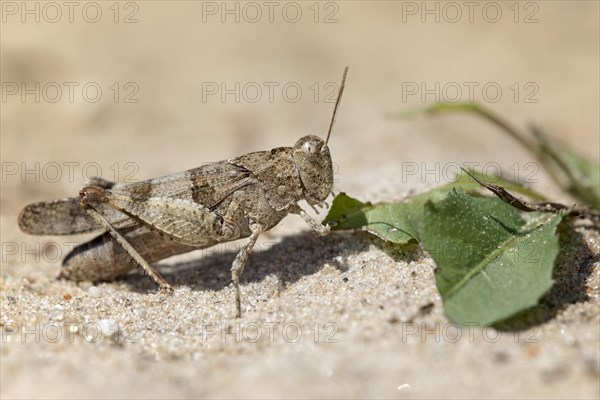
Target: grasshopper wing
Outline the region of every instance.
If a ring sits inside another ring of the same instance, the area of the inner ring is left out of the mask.
[[[21,212],[18,219],[19,226],[22,231],[29,234],[40,235],[68,235],[92,232],[103,228],[92,219],[80,205],[78,197],[72,197],[58,200],[33,203],[26,206]],[[113,225],[117,228],[122,228],[136,225],[135,221],[113,209],[107,207],[103,207],[102,212]]]
[[[246,186],[256,185],[257,181],[247,169],[222,161],[168,176],[105,191],[105,200],[97,204],[107,205],[128,215],[133,219],[142,222],[151,229],[158,231],[180,244],[197,247],[202,247],[223,241],[237,239],[244,227],[237,227],[237,221],[224,221],[224,215],[233,193]]]
[[[97,178],[90,183],[110,190],[114,193],[128,198],[132,201],[141,205],[150,198],[175,199],[186,200],[201,205],[207,209],[213,210],[234,191],[247,184],[251,173],[242,167],[235,166],[225,161],[204,165],[200,167],[166,176],[130,184],[116,184]],[[18,221],[21,230],[25,233],[39,235],[67,235],[91,232],[104,229],[93,220],[81,206],[79,196],[57,200],[33,203],[25,207],[19,216]],[[127,215],[106,204],[100,204],[95,207],[117,229],[121,229],[140,225],[141,221],[134,216]]]
[[[141,202],[153,198],[189,200],[212,210],[235,191],[248,183],[248,178],[252,177],[252,173],[243,167],[234,165],[227,161],[222,161],[206,164],[200,167],[177,173],[136,183],[109,188],[112,193],[129,197],[132,201]]]
[[[80,205],[80,201],[79,196],[51,201],[46,201],[29,204],[21,212],[18,218],[18,223],[21,230],[26,233],[37,235],[68,235],[92,232],[103,228],[92,219]],[[135,221],[108,207],[103,207],[102,212],[113,225],[117,228],[123,228],[137,225]],[[97,177],[91,179],[89,183],[95,185],[105,188],[118,188],[119,184]]]

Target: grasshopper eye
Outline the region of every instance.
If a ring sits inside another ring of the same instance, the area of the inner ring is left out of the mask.
[[[302,146],[302,150],[310,154],[316,154],[318,150],[317,151],[317,146],[314,142],[308,141],[306,141]]]

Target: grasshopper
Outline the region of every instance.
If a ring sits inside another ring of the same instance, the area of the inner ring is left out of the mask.
[[[324,235],[330,230],[316,221],[297,204],[304,199],[312,208],[324,206],[333,185],[333,167],[328,144],[343,92],[348,68],[346,66],[326,138],[310,135],[300,138],[293,147],[280,147],[267,151],[254,152],[227,160],[206,164],[200,167],[162,177],[129,184],[120,184],[93,177],[80,191],[78,197],[34,203],[25,207],[18,218],[22,232],[39,235],[69,235],[104,230],[102,234],[88,242],[75,247],[64,259],[60,277],[78,281],[85,280],[96,281],[109,280],[124,274],[139,266],[152,278],[162,291],[172,292],[172,288],[150,264],[167,257],[243,238],[250,238],[237,254],[231,266],[231,278],[235,289],[236,317],[241,317],[240,278],[252,249],[261,233],[275,226],[289,213],[300,215],[317,234]]]

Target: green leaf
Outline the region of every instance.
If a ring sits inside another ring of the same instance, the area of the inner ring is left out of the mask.
[[[436,262],[438,268],[435,273],[437,286],[443,299],[447,315],[454,320],[463,324],[489,325],[536,304],[540,297],[552,287],[552,272],[559,247],[558,238],[555,234],[556,228],[562,219],[562,215],[543,214],[535,213],[529,223],[522,219],[518,211],[496,198],[478,198],[470,196],[461,191],[452,193],[446,198],[436,203],[430,202],[426,203],[421,239],[424,246]]]
[[[460,188],[468,192],[475,192],[481,189],[480,185],[472,179],[468,174],[461,173],[453,182],[418,195],[409,198],[402,202],[396,203],[379,203],[374,205],[370,203],[364,203],[343,193],[337,196],[334,200],[331,208],[323,223],[331,225],[334,230],[354,229],[362,228],[384,240],[399,244],[405,244],[411,241],[419,241],[419,229],[423,216],[424,204],[428,201],[439,201],[446,197],[451,190]],[[536,200],[546,200],[543,196],[518,184],[494,177],[474,172],[477,177],[496,183],[504,185],[514,191],[525,194]]]
[[[354,229],[362,228],[382,239],[395,243],[402,244],[418,240],[418,230],[422,217],[424,204],[430,200],[442,200],[454,186],[461,187],[467,190],[478,190],[479,184],[462,180],[459,182],[450,184],[410,198],[400,203],[379,203],[374,205],[370,203],[363,203],[342,193],[335,198],[331,208],[323,223],[331,225],[334,230]]]
[[[463,112],[478,116],[494,124],[532,153],[546,169],[552,178],[563,190],[567,191],[586,204],[600,211],[600,165],[596,163],[586,159],[576,152],[562,144],[557,143],[541,132],[539,128],[535,127],[530,128],[534,141],[530,136],[518,129],[502,118],[486,108],[475,103],[463,102],[452,103],[442,102],[416,109],[393,114],[399,118],[408,118],[424,114],[432,115],[444,113]],[[568,180],[566,186],[563,177],[555,174],[555,169],[562,171]],[[506,189],[513,190],[507,186]]]
[[[540,150],[551,159],[552,159],[558,168],[566,175],[568,182],[567,190],[576,197],[597,210],[600,210],[600,165],[585,158],[572,149],[562,144],[557,143],[541,132],[538,128],[532,127],[532,131],[539,144]]]
[[[351,226],[356,227],[363,226],[367,222],[360,210],[363,210],[372,207],[372,203],[364,203],[345,194],[346,193],[341,193],[334,198],[331,209],[330,210],[324,220],[322,224],[328,224],[332,222],[340,222],[335,228],[344,229],[339,226]]]
[[[466,102],[457,102],[453,103],[449,102],[440,102],[409,110],[396,113],[394,115],[399,118],[411,118],[423,114],[434,114],[448,112],[467,112],[476,114],[485,115],[485,110],[476,103]]]

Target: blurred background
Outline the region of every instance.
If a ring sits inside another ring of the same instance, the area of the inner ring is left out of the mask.
[[[191,168],[206,162],[230,158],[246,152],[290,145],[307,133],[325,135],[344,66],[350,66],[347,87],[330,145],[338,176],[337,189],[370,197],[402,195],[424,181],[434,184],[450,179],[442,168],[450,163],[474,162],[482,167],[500,165],[504,172],[545,182],[545,175],[524,165],[533,158],[491,125],[468,115],[401,121],[389,118],[389,114],[445,100],[474,100],[523,127],[532,121],[594,160],[599,158],[599,47],[598,3],[589,1],[481,2],[474,3],[358,1],[346,2],[204,2],[198,1],[76,2],[69,7],[60,3],[3,1],[2,6],[1,57],[2,89],[1,118],[3,176],[2,215],[17,210],[25,202],[76,193],[87,176],[100,175],[122,181],[140,180]],[[14,220],[3,221],[2,229],[14,229]],[[418,172],[406,173],[417,164]]]
[[[593,160],[600,160],[599,3],[595,1],[499,1],[495,2],[381,1],[214,2],[213,1],[155,1],[83,2],[0,1],[1,144],[2,180],[0,222],[2,239],[30,244],[33,239],[18,232],[17,214],[26,203],[76,195],[87,177],[98,176],[127,183],[160,176],[254,151],[292,145],[304,134],[326,135],[343,68],[349,66],[346,90],[329,145],[336,169],[336,189],[364,200],[398,200],[407,194],[450,181],[457,166],[466,163],[489,174],[503,172],[561,200],[565,199],[527,151],[490,124],[472,116],[457,115],[398,120],[389,115],[446,100],[478,102],[523,129],[532,122]],[[252,363],[260,356],[247,351],[245,381],[298,389],[297,375],[286,376],[283,356],[270,366],[286,378],[271,379]],[[340,387],[360,387],[361,395],[402,394],[393,387],[391,392],[367,391],[359,375],[326,376],[334,395]],[[404,372],[414,371],[428,383],[431,368],[447,357],[421,346],[427,360],[413,368],[411,358]],[[155,395],[176,395],[181,382],[197,383],[199,375],[187,366],[173,370],[171,386]],[[114,369],[81,383],[96,394],[110,392]],[[307,227],[297,218],[286,219],[270,233],[279,238]],[[60,267],[56,262],[53,270],[32,266],[28,273],[49,288]],[[11,394],[29,386],[31,369],[26,365],[5,376],[20,377]],[[394,371],[376,357],[368,364],[373,376],[385,375],[395,383]],[[529,388],[528,363],[520,374],[507,375],[507,384],[487,386],[511,391],[513,379],[523,378],[521,388]],[[437,378],[460,390],[463,383],[452,374],[452,364],[438,370]],[[340,346],[340,364],[351,369],[360,354],[345,353],[355,346]],[[126,369],[146,369],[147,354],[161,354],[152,347]],[[229,373],[212,385],[227,388],[236,369],[230,365]],[[21,272],[4,270],[18,290]],[[436,397],[449,395],[423,383],[424,392]],[[36,361],[37,350],[11,358]],[[61,394],[61,385],[48,378],[47,389]],[[114,357],[116,366],[131,358],[124,351]],[[302,393],[314,394],[319,387],[304,383]],[[432,276],[422,279],[427,290],[434,291]],[[559,379],[550,379],[532,388],[530,394]],[[142,392],[152,395],[153,386],[140,384]],[[56,371],[80,371],[81,363],[74,366]],[[589,373],[586,389],[598,381]],[[37,310],[39,299],[32,296],[31,310]],[[500,379],[493,364],[488,375]],[[42,376],[47,370],[41,362],[37,375]],[[193,298],[212,294],[196,290]],[[242,384],[236,393],[248,396]],[[150,384],[162,380],[149,375]],[[370,332],[357,321],[360,332]],[[379,354],[392,354],[384,347]]]

